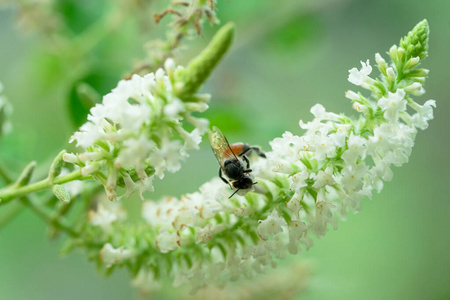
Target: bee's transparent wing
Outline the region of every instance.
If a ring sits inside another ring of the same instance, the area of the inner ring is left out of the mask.
[[[232,154],[232,158],[238,160],[237,158],[231,149],[227,140],[223,133],[218,128],[214,126],[208,135],[211,147],[222,169],[224,168],[224,163],[226,159],[230,159],[229,154]]]

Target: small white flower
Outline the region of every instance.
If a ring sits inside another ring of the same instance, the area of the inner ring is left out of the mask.
[[[272,165],[272,171],[278,173],[290,174],[295,173],[296,169],[295,169],[293,164],[289,161],[279,158],[278,159],[278,160],[271,155],[269,155],[268,158],[271,161]]]
[[[250,215],[253,211],[253,209],[246,207],[240,207],[236,209],[235,208],[234,215],[238,217],[242,217]]]
[[[283,232],[283,230],[282,226],[286,225],[286,221],[281,217],[278,214],[276,210],[274,210],[265,220],[261,220],[259,221],[258,230],[258,234],[261,238],[262,240],[266,240],[272,235],[276,236],[278,234],[282,232]]]
[[[335,133],[330,134],[330,136],[336,146],[341,147],[342,147],[345,145],[345,141],[348,136],[351,126],[350,124],[338,124]]]
[[[288,227],[289,235],[289,242],[288,249],[291,254],[296,254],[298,251],[298,244],[302,237],[306,234],[307,230],[307,226],[306,223],[296,220],[295,220],[290,223]]]
[[[428,126],[428,121],[429,121],[433,119],[433,107],[436,107],[436,101],[434,100],[427,100],[423,106],[418,105],[417,113],[412,116],[412,121],[413,125],[423,130],[427,128]]]
[[[342,185],[345,191],[359,191],[363,186],[363,182],[361,178],[365,177],[368,172],[369,168],[364,162],[354,165],[349,165],[342,169],[341,174],[343,176],[341,180]]]
[[[180,152],[185,156],[187,156],[187,150],[197,150],[199,149],[199,145],[202,140],[199,129],[195,129],[190,133],[189,133],[182,128],[177,126],[177,130],[185,141],[185,145],[181,148]]]
[[[336,231],[337,227],[337,220],[333,216],[331,209],[335,206],[330,203],[322,201],[318,201],[315,207],[315,218],[311,225],[311,227],[314,231],[319,237],[323,236],[327,230],[327,224],[329,223],[333,226]]]
[[[157,202],[153,201],[144,201],[142,208],[142,217],[150,224],[156,226],[161,225],[167,228],[171,228],[174,221],[181,207],[179,202],[176,198],[172,197],[164,197],[161,201]]]
[[[395,136],[393,126],[388,123],[384,123],[377,127],[373,131],[373,136],[370,136],[368,142],[367,141],[368,149],[373,153],[389,151],[392,149],[392,137]]]
[[[125,193],[120,197],[125,196],[125,198],[129,198],[135,191],[137,189],[137,185],[132,179],[128,173],[126,173],[123,177],[124,182],[125,186]]]
[[[176,232],[172,233],[167,232],[166,228],[161,228],[159,234],[156,238],[155,243],[156,247],[160,252],[165,253],[166,253],[175,249],[180,246],[180,239]]]
[[[101,204],[99,204],[96,211],[92,211],[92,209],[89,213],[89,219],[91,224],[95,226],[98,226],[103,228],[103,230],[108,231],[111,229],[111,223],[117,220],[117,216],[112,212],[108,210]]]
[[[336,183],[334,179],[333,178],[333,168],[330,166],[324,170],[320,170],[316,176],[314,178],[315,182],[312,187],[316,189],[319,189],[327,185],[331,186],[335,184]]]
[[[328,112],[326,112],[325,108],[320,104],[315,104],[310,110],[311,113],[319,120],[327,120],[338,121],[340,117],[339,115],[334,113]]]
[[[299,217],[299,211],[300,211],[302,207],[300,202],[303,197],[304,192],[303,189],[298,189],[300,190],[297,190],[292,198],[286,203],[288,208],[293,212],[294,219],[298,219]]]
[[[139,189],[139,194],[141,199],[144,200],[143,193],[145,191],[149,191],[153,192],[154,190],[153,184],[154,174],[153,176],[147,177],[146,178],[142,180],[142,179],[140,180]],[[129,191],[126,192],[129,193]],[[137,186],[136,184],[135,186]]]
[[[186,118],[187,121],[193,125],[199,130],[200,134],[206,133],[209,129],[209,120],[204,118],[196,118],[189,115],[187,115]]]
[[[210,223],[203,228],[201,228],[197,229],[197,236],[196,243],[203,242],[205,243],[209,241],[213,236],[212,224]]]
[[[370,64],[368,59],[365,64],[362,60],[361,63],[362,66],[360,70],[356,68],[352,68],[349,72],[348,81],[358,86],[361,86],[365,88],[369,89],[371,84],[372,85],[375,81],[373,79],[368,76],[372,72],[372,68]]]
[[[170,103],[168,104],[164,107],[164,112],[168,117],[172,119],[176,119],[180,118],[180,113],[184,112],[186,110],[182,101],[176,98]]]
[[[129,139],[124,142],[123,147],[115,161],[115,167],[119,168],[123,167],[128,169],[131,168],[135,168],[140,178],[142,179],[147,177],[144,171],[144,166],[142,162],[148,157],[151,150],[155,149],[156,145],[153,141],[148,139],[144,136],[140,136],[138,139],[132,138]]]
[[[122,247],[115,249],[110,243],[106,243],[100,251],[100,255],[101,259],[106,265],[106,267],[110,267],[114,264],[118,263],[131,257],[132,255],[131,251],[127,250]]]
[[[100,160],[104,158],[105,157],[105,153],[101,151],[97,151],[95,152],[86,152],[79,154],[78,159],[79,157],[79,160],[84,162],[92,160]]]
[[[325,135],[315,136],[313,147],[314,153],[316,160],[321,161],[328,157],[329,158],[333,158],[336,154],[336,145],[334,141],[331,137]]]
[[[173,228],[177,230],[182,230],[183,227],[188,226],[192,226],[196,225],[196,223],[198,211],[195,207],[190,207],[186,205],[183,205],[178,211],[172,223]]]
[[[406,94],[403,89],[399,89],[394,93],[388,92],[388,97],[383,97],[378,101],[378,105],[384,112],[384,116],[386,120],[392,121],[396,121],[398,117],[398,113],[406,110],[407,101],[404,99]]]
[[[296,191],[297,191],[302,188],[307,186],[306,180],[308,179],[310,174],[308,172],[305,167],[302,171],[295,174],[290,177],[291,185],[291,190]]]
[[[180,161],[182,157],[180,153],[181,148],[181,142],[178,140],[171,141],[166,137],[162,142],[161,146],[151,153],[148,159],[155,169],[155,173],[161,180],[164,176],[164,171],[167,170],[172,173],[178,171],[181,167]]]
[[[279,158],[287,158],[291,161],[296,161],[299,156],[299,151],[303,151],[309,147],[299,136],[294,136],[291,132],[287,131],[282,135],[282,138],[276,138],[272,141],[270,143],[271,146],[275,155],[274,159],[275,161]]]
[[[349,137],[347,141],[347,143],[348,149],[342,154],[342,158],[346,164],[351,165],[355,165],[358,159],[365,159],[366,153],[367,148],[366,145],[367,140],[361,137],[356,135],[352,132]]]

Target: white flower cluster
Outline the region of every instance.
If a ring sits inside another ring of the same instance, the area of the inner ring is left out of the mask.
[[[434,100],[427,100],[423,106],[413,101],[412,96],[423,94],[423,83],[429,71],[415,68],[427,54],[428,26],[425,19],[400,42],[405,48],[394,46],[389,53],[393,63],[389,66],[378,53],[375,57],[381,77],[371,79],[372,67],[369,61],[361,62],[362,69],[350,69],[348,81],[371,91],[371,98],[349,90],[346,95],[360,116],[355,119],[329,112],[320,104],[312,106],[313,121],[306,123],[300,121],[299,126],[306,131],[302,137],[288,132],[270,142],[273,151],[265,152],[267,158],[257,157],[251,161],[252,175],[257,184],[254,190],[229,197],[232,191],[217,177],[201,186],[198,192],[185,195],[179,199],[167,197],[158,202],[148,201],[143,204],[143,217],[148,225],[137,226],[130,235],[124,230],[115,233],[107,233],[112,223],[118,220],[110,210],[104,212],[102,206],[92,215],[91,224],[103,228],[103,253],[111,253],[110,258],[101,258],[107,266],[121,263],[132,266],[135,276],[133,284],[144,289],[157,287],[159,278],[172,278],[175,286],[187,281],[194,291],[211,282],[221,283],[238,279],[242,275],[252,277],[255,272],[262,272],[267,265],[276,266],[275,258],[283,258],[287,253],[295,254],[312,246],[312,236],[323,237],[330,227],[337,229],[337,218],[346,218],[348,212],[358,212],[363,197],[372,197],[372,190],[380,192],[384,182],[392,179],[392,166],[400,166],[408,161],[418,129],[425,129],[433,116]],[[157,175],[165,155],[153,160],[154,151],[148,150],[158,141],[158,147],[164,146],[163,138],[143,139],[150,147],[142,147]],[[179,132],[180,136],[186,140],[185,147],[177,146],[174,156],[183,153],[186,148],[195,148],[198,140],[191,134]],[[164,119],[177,114],[182,102],[168,101],[161,110]],[[127,149],[129,143],[123,143],[114,160],[120,158],[120,154]],[[178,166],[164,163],[162,169],[180,168]],[[135,159],[141,160],[141,152],[132,152]],[[127,163],[139,173],[137,163]],[[111,126],[117,123],[109,118],[105,122]],[[129,251],[124,255],[112,246]],[[152,92],[153,99],[162,93]],[[111,129],[122,130],[123,125]],[[115,143],[118,136],[112,134]],[[169,144],[177,141],[167,139]],[[147,126],[144,121],[140,128]]]
[[[3,85],[0,81],[0,135],[11,132],[12,126],[9,120],[10,116],[12,113],[12,109],[13,109],[11,104],[8,100],[3,94]]]
[[[417,128],[425,129],[433,116],[434,100],[429,100],[422,106],[414,102],[408,95],[413,82],[386,94],[377,101],[370,100],[350,90],[345,96],[355,102],[354,108],[364,115],[356,120],[326,111],[322,105],[315,105],[311,110],[315,120],[308,123],[300,122],[300,127],[307,131],[302,137],[288,132],[270,142],[273,151],[266,153],[267,159],[258,158],[250,163],[258,185],[265,191],[259,194],[249,193],[245,196],[235,196],[229,200],[230,190],[220,179],[216,178],[200,187],[200,192],[185,195],[180,200],[170,197],[156,203],[152,201],[144,202],[143,218],[160,232],[156,235],[155,246],[161,253],[169,255],[178,249],[185,251],[195,248],[192,266],[184,261],[174,264],[168,272],[174,277],[174,285],[189,281],[194,290],[212,281],[219,282],[236,279],[242,274],[251,277],[253,272],[261,272],[266,265],[275,265],[274,257],[281,258],[288,252],[294,254],[301,251],[301,245],[307,249],[313,245],[312,235],[323,237],[330,225],[337,229],[337,215],[345,219],[347,212],[359,212],[361,199],[371,197],[373,190],[381,191],[384,182],[392,179],[391,165],[400,166],[407,162],[413,146]],[[377,81],[369,77],[372,69],[368,60],[360,70],[350,69],[349,81],[373,91]],[[141,273],[150,278],[154,277],[153,271],[141,269]],[[201,248],[193,247],[202,243],[209,246]],[[412,109],[412,113],[407,111],[408,106]]]
[[[155,175],[163,179],[165,171],[174,172],[178,171],[181,166],[180,162],[188,156],[187,151],[197,149],[202,136],[207,130],[209,122],[205,119],[199,119],[192,116],[192,112],[202,112],[208,108],[206,103],[209,99],[209,95],[182,95],[178,92],[183,87],[182,76],[184,69],[180,67],[175,67],[174,60],[168,59],[165,64],[165,70],[160,69],[143,77],[135,75],[129,80],[122,80],[112,92],[104,96],[102,102],[91,109],[88,120],[73,136],[71,141],[76,141],[77,146],[84,148],[84,152],[77,154],[66,153],[63,157],[66,162],[74,163],[80,167],[83,176],[90,175],[102,182],[104,186],[109,199],[117,198],[117,184],[121,179],[126,189],[125,196],[128,196],[139,188],[141,195],[144,190],[153,190],[152,181]],[[195,129],[189,132],[182,127],[182,119],[194,125]]]

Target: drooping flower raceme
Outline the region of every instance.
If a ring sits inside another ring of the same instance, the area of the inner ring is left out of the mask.
[[[422,20],[397,46],[392,47],[389,53],[392,62],[389,66],[379,53],[374,57],[381,74],[377,79],[372,78],[372,67],[369,60],[363,63],[361,69],[354,68],[349,71],[349,82],[371,91],[370,97],[350,90],[346,94],[359,114],[359,118],[352,118],[326,111],[320,103],[312,107],[313,120],[306,123],[300,121],[299,126],[307,132],[301,136],[288,132],[270,142],[273,151],[266,152],[267,159],[261,158],[252,159],[251,165],[258,187],[255,192],[229,197],[230,189],[217,177],[201,186],[198,192],[185,195],[178,199],[169,196],[158,202],[146,201],[143,207],[143,217],[148,224],[134,227],[119,221],[108,223],[113,229],[104,230],[102,237],[93,241],[105,244],[103,252],[123,253],[113,249],[127,249],[126,255],[115,254],[113,259],[103,260],[105,267],[128,266],[135,276],[134,284],[144,289],[155,286],[159,279],[172,278],[174,286],[188,281],[194,291],[211,282],[222,283],[228,280],[235,280],[242,275],[250,277],[256,272],[261,272],[267,265],[276,266],[275,258],[283,258],[287,253],[295,254],[313,245],[312,235],[323,237],[330,227],[337,229],[337,218],[346,218],[348,212],[359,212],[362,199],[382,190],[383,182],[392,180],[392,166],[400,166],[407,162],[413,146],[417,129],[425,129],[433,116],[434,99],[419,105],[411,97],[423,93],[423,84],[428,71],[416,68],[420,61],[427,56],[428,34],[428,23]]]

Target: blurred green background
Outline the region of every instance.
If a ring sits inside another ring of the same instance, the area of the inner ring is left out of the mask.
[[[339,224],[339,230],[330,232],[307,252],[289,258],[312,261],[313,273],[310,286],[297,299],[450,299],[450,202],[448,198],[449,165],[447,156],[450,142],[448,133],[449,95],[450,3],[439,0],[424,1],[362,0],[305,1],[218,0],[218,16],[222,23],[233,20],[237,25],[237,36],[232,49],[202,90],[213,95],[207,117],[225,132],[230,142],[243,141],[269,149],[268,141],[288,130],[300,134],[299,119],[310,120],[309,107],[320,102],[330,111],[352,114],[351,103],[344,98],[344,91],[355,88],[347,81],[348,69],[361,66],[359,61],[369,58],[373,63],[375,52],[384,53],[422,19],[427,18],[431,30],[429,56],[422,65],[431,71],[425,86],[427,92],[421,101],[437,99],[437,110],[428,130],[418,134],[410,162],[401,168],[394,169],[394,180],[386,184],[381,194],[375,194],[372,201],[364,200],[360,213]],[[67,108],[74,83],[87,78],[103,94],[109,91],[126,72],[130,71],[134,60],[145,56],[142,46],[145,41],[163,36],[167,20],[158,25],[151,24],[151,10],[159,11],[169,2],[160,0],[149,12],[145,31],[134,20],[128,20],[116,31],[106,36],[79,59],[53,51],[53,41],[41,37],[35,31],[27,34],[17,28],[17,9],[9,5],[0,10],[0,80],[4,85],[6,95],[14,105],[13,132],[3,137],[0,143],[0,161],[18,173],[30,160],[36,160],[40,166],[35,178],[44,173],[51,159],[63,148],[68,148],[68,139],[75,129]],[[128,273],[120,270],[107,279],[98,275],[94,264],[87,262],[84,254],[78,251],[62,259],[58,254],[60,241],[49,242],[46,236],[46,225],[29,211],[25,211],[0,229],[0,299],[133,299],[139,297],[138,292],[130,286]],[[155,192],[149,197],[156,199],[163,195],[179,195],[196,190],[200,184],[217,174],[217,163],[207,143],[203,141],[201,151],[192,153],[180,172],[167,175],[164,182],[155,182]],[[108,1],[64,1],[58,7],[74,36],[96,21],[101,13],[108,10]],[[203,47],[217,27],[205,26],[204,36],[188,44],[191,48],[176,59],[184,64]],[[77,59],[86,62],[81,67]]]

